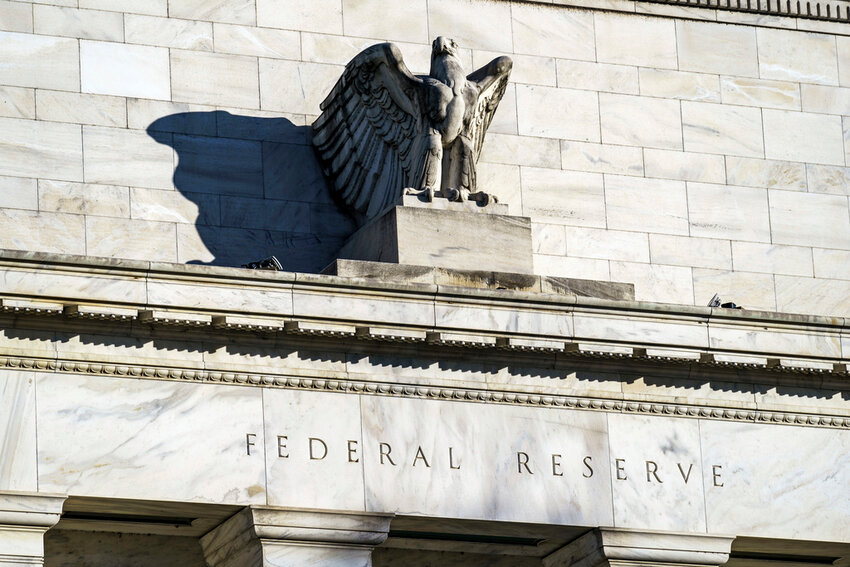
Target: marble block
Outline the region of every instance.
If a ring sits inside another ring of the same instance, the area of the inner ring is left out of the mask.
[[[80,67],[82,92],[86,93],[167,100],[171,97],[168,50],[164,48],[82,40],[80,44]]]
[[[703,489],[703,474],[700,449],[699,425],[696,420],[642,416],[610,414],[608,420],[613,479],[614,524],[619,527],[696,532],[705,532],[705,503]]]
[[[611,483],[606,464],[608,449],[605,415],[601,413],[484,405],[480,404],[367,396],[362,398],[363,448],[367,511],[431,516],[580,525],[608,525],[612,524]]]
[[[353,514],[285,510],[266,507],[249,507],[233,516],[199,540],[209,567],[280,567],[316,565],[334,565],[350,567],[371,567],[371,549],[387,540],[391,516],[383,515]]]
[[[439,268],[429,266],[403,265],[381,262],[372,262],[356,260],[337,259],[324,269],[322,273],[347,277],[363,278],[372,280],[443,285],[484,289],[507,290],[598,298],[630,301],[634,300],[634,288],[633,284],[564,277],[541,276],[517,273]]]
[[[232,386],[167,382],[131,379],[104,379],[98,376],[57,375],[37,374],[39,441],[39,489],[77,495],[248,504],[265,502],[262,401],[260,390]]]
[[[703,461],[706,468],[705,487],[707,529],[709,533],[734,533],[773,538],[807,538],[816,533],[819,541],[850,541],[850,525],[846,520],[850,511],[850,502],[843,496],[850,481],[850,432],[812,428],[795,428],[779,425],[701,421],[700,428]]]
[[[35,389],[33,373],[14,371],[5,371],[0,374],[0,490],[24,490],[33,491],[37,490],[36,449]]]
[[[415,321],[417,325],[434,325],[434,314],[433,303],[428,295],[387,297],[381,297],[375,294],[364,293],[340,294],[329,294],[326,289],[320,285],[312,289],[305,285],[293,292],[293,316],[300,317],[339,319],[358,319],[363,322],[386,324],[393,323],[407,324],[411,321]],[[425,287],[425,292],[433,295],[434,287]]]
[[[44,533],[58,522],[66,496],[55,494],[38,494],[31,492],[0,492],[0,565],[16,567],[44,564]]]
[[[729,558],[733,537],[686,533],[662,533],[639,530],[627,530],[602,527],[587,533],[542,560],[544,567],[605,567],[619,565],[662,567],[666,565],[685,566],[722,566]]]
[[[322,508],[352,510],[364,510],[363,491],[362,439],[360,424],[360,400],[356,397],[342,394],[303,392],[276,389],[263,391],[267,467],[266,476],[269,491],[268,504],[299,508]],[[325,420],[309,419],[331,407],[335,418]]]
[[[395,206],[365,225],[346,242],[338,254],[338,258],[472,270],[489,270],[533,274],[531,222],[529,218],[492,214],[483,214],[421,207]]]
[[[0,84],[24,87],[77,91],[80,86],[79,64],[80,60],[78,41],[74,39],[0,31],[0,41],[4,47],[0,54]]]
[[[572,336],[572,321],[570,316],[561,309],[541,309],[524,313],[520,313],[510,307],[485,305],[474,302],[452,301],[442,301],[438,300],[434,307],[436,325],[444,328],[461,329],[474,333],[483,332],[504,332],[527,333],[538,335]]]
[[[278,314],[290,314],[292,310],[292,296],[285,284],[278,287],[270,287],[262,289],[237,289],[213,285],[193,285],[177,281],[161,280],[148,282],[148,301],[166,307],[174,305],[190,305],[195,308],[216,309],[225,306],[247,312],[270,312]]]

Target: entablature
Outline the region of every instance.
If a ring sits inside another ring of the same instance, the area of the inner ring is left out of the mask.
[[[518,405],[545,406],[850,428],[850,406],[844,401],[849,350],[846,319],[735,310],[421,284],[403,284],[320,275],[98,259],[5,251],[0,258],[0,367],[40,371],[248,385]]]

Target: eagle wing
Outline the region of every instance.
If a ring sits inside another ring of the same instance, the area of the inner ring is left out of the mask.
[[[404,63],[400,50],[390,42],[368,47],[348,63],[343,74],[321,105],[322,113],[313,125],[313,143],[317,150],[325,174],[332,182],[333,191],[361,220],[372,218],[396,201],[406,187],[419,187],[423,177],[427,151],[428,125],[424,110],[424,81],[411,73]]]
[[[472,143],[475,163],[478,161],[486,132],[492,120],[496,110],[506,90],[512,66],[511,58],[503,56],[495,59],[485,66],[467,76],[467,81],[478,87],[479,94],[464,134]]]

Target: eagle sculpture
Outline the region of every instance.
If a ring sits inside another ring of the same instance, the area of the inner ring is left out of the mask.
[[[313,142],[325,174],[329,178],[334,195],[344,203],[361,223],[373,218],[398,201],[402,194],[419,194],[430,200],[436,195],[453,201],[472,200],[484,205],[497,199],[477,188],[476,165],[486,132],[506,89],[512,65],[510,57],[499,57],[470,75],[464,75],[455,40],[439,37],[432,43],[430,76],[415,76],[408,69],[397,46],[391,43],[377,44],[364,50],[348,63],[343,74],[321,105],[322,113],[313,125]]]

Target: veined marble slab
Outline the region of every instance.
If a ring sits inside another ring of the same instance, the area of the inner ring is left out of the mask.
[[[107,276],[88,273],[79,273],[48,270],[24,270],[0,267],[0,294],[30,293],[48,297],[62,297],[144,303],[146,294],[144,277],[135,278],[125,274],[117,276]]]
[[[850,478],[850,431],[611,412],[337,393],[30,372],[3,371],[0,376],[0,442],[4,443],[0,472],[3,489],[32,490],[35,479],[35,428],[38,432],[38,490],[82,496],[270,505],[456,518],[735,534],[749,536],[850,541],[850,502],[845,494]],[[414,379],[405,378],[406,390],[420,388]],[[24,452],[9,450],[9,438]],[[32,379],[39,396],[35,411]]]
[[[575,329],[575,336],[582,339],[601,340],[635,341],[646,344],[675,344],[698,348],[706,348],[708,341],[708,331],[704,321],[689,321],[642,318],[626,318],[576,311],[573,315],[573,322]]]
[[[608,414],[610,444],[614,514],[614,525],[620,527],[697,532],[705,532],[705,504],[702,481],[704,474],[700,451],[699,424],[696,420],[635,415]]]
[[[293,315],[298,316],[357,319],[364,321],[387,323],[397,323],[413,321],[420,325],[434,325],[434,308],[430,298],[391,297],[361,293],[344,295],[332,294],[321,288],[313,289],[296,288],[293,293]]]
[[[292,296],[290,291],[282,286],[278,289],[273,289],[230,287],[166,281],[149,281],[147,285],[148,301],[153,304],[167,306],[189,306],[193,308],[239,310],[250,312],[261,312],[287,315],[292,313]]]
[[[435,307],[436,325],[441,326],[481,330],[517,332],[536,334],[546,334],[560,336],[572,336],[572,327],[570,315],[562,311],[553,310],[525,311],[483,304],[438,302]]]
[[[264,411],[268,493],[268,504],[299,508],[322,508],[364,511],[363,452],[360,417],[360,400],[358,396],[347,396],[343,394],[302,392],[283,390],[265,390],[264,395]],[[333,419],[316,419],[324,411],[332,413]]]
[[[131,360],[137,363],[161,366],[166,365],[199,368],[204,365],[204,354],[183,342],[176,340],[129,337],[110,337],[92,334],[64,333],[57,333],[55,344],[57,357],[73,360],[88,360],[106,363],[111,362],[121,364]]]
[[[263,410],[260,390],[220,385],[196,384],[39,373],[36,378],[38,397],[38,442],[39,490],[89,496],[250,504],[266,502],[263,445]],[[256,450],[247,455],[251,441]]]
[[[813,539],[821,541],[850,541],[850,499],[846,488],[850,485],[850,432],[785,426],[703,421],[700,425],[704,467],[710,472],[704,476],[708,532],[713,533],[737,533],[763,537]],[[717,480],[711,473],[715,465],[719,465]]]
[[[792,353],[803,356],[824,355],[837,358],[841,357],[842,351],[839,334],[834,332],[828,333],[821,329],[806,331],[798,329],[783,329],[775,327],[769,327],[761,330],[730,324],[724,324],[718,321],[713,323],[709,329],[709,343],[712,348],[720,349],[781,354]]]
[[[587,525],[610,525],[612,521],[610,477],[606,465],[608,450],[605,415],[587,412],[491,406],[456,402],[418,401],[393,398],[363,397],[363,450],[367,511],[390,511],[404,514]]]
[[[34,374],[29,372],[7,371],[0,374],[0,491],[26,491],[33,492],[37,490],[35,394]]]

